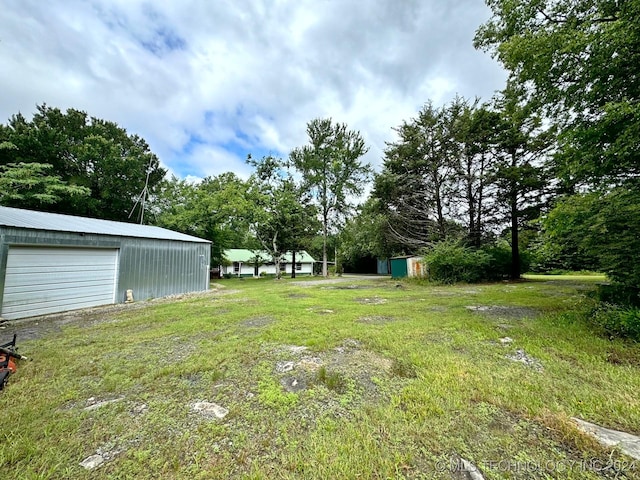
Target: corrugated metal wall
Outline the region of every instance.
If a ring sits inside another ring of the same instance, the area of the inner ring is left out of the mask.
[[[119,301],[124,301],[127,289],[132,289],[135,300],[161,297],[174,294],[207,290],[209,281],[210,248],[209,244],[135,238],[128,238],[122,244],[120,251],[120,267],[118,291]]]
[[[84,247],[101,248],[119,248],[119,259],[116,302],[121,303],[125,301],[126,290],[132,289],[135,300],[140,300],[190,292],[207,290],[209,283],[210,243],[189,242],[104,235],[36,230],[13,227],[0,227],[0,307],[3,299],[8,251],[11,245]]]

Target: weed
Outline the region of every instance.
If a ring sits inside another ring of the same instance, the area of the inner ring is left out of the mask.
[[[333,371],[327,371],[326,367],[322,365],[318,370],[316,374],[316,381],[320,383],[325,385],[328,389],[336,392],[341,394],[345,393],[347,386],[347,382],[343,374]]]
[[[391,368],[391,373],[396,376],[402,378],[417,378],[417,373],[415,365],[409,359],[403,358],[394,359]]]

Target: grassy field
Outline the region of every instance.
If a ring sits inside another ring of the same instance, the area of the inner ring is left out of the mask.
[[[376,279],[331,283],[267,279],[222,281],[205,295],[76,313],[45,337],[20,343],[20,351],[34,360],[22,362],[0,399],[4,417],[0,447],[0,476],[4,478],[185,478],[380,478],[465,478],[455,468],[462,457],[478,466],[486,478],[640,478],[640,467],[615,450],[605,450],[575,428],[571,416],[635,434],[640,433],[640,346],[595,337],[571,311],[582,302],[592,279],[543,277],[521,282],[455,286],[435,286]],[[223,418],[197,409],[198,402],[214,402],[228,411]],[[81,460],[99,453],[106,462],[91,471],[81,467]]]

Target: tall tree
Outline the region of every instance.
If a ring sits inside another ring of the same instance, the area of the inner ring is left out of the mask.
[[[387,207],[389,215],[389,230],[397,240],[415,250],[447,237],[450,213],[448,208],[458,171],[458,155],[457,146],[450,130],[452,123],[445,108],[437,109],[429,102],[420,111],[417,117],[395,129],[399,137],[399,141],[389,144],[385,152],[384,170],[376,177],[375,193]]]
[[[285,168],[285,161],[268,155],[260,160],[253,160],[250,155],[247,162],[256,168],[254,173],[249,181],[251,185],[251,196],[254,202],[254,210],[252,214],[252,228],[255,235],[263,247],[271,256],[275,264],[277,278],[281,277],[280,263],[282,257],[287,251],[291,251],[294,255],[315,232],[317,211],[311,204],[307,190],[299,188]],[[292,263],[295,270],[295,256]]]
[[[601,224],[602,213],[640,196],[637,179],[640,174],[640,89],[640,2],[636,0],[487,0],[494,16],[476,33],[475,45],[489,51],[502,62],[510,72],[512,83],[520,87],[560,130],[555,172],[561,177],[564,195],[580,195],[586,190],[592,190],[598,201],[568,197],[559,204],[563,218],[579,204],[580,210],[569,224],[575,226],[576,235],[569,235],[564,238],[586,238],[578,233],[583,226]],[[612,237],[601,235],[597,237],[601,250],[621,253],[616,261],[610,255],[600,259],[609,263],[602,265],[618,279],[633,279],[632,266],[640,262],[637,251],[620,252]],[[621,195],[619,188],[628,191],[631,195]]]
[[[495,148],[497,140],[497,133],[501,122],[499,113],[493,110],[486,104],[482,104],[477,100],[471,104],[465,100],[456,99],[455,104],[461,105],[455,109],[460,109],[455,126],[456,139],[460,145],[460,156],[458,178],[460,185],[459,195],[462,206],[461,220],[465,222],[467,230],[468,243],[475,247],[480,247],[484,236],[492,222],[495,205],[493,205],[494,189],[490,179],[490,173],[494,165],[496,158]]]
[[[551,131],[543,131],[540,117],[532,113],[531,109],[527,104],[522,104],[515,92],[507,87],[497,102],[500,109],[501,121],[497,142],[498,158],[493,171],[494,181],[497,187],[498,202],[504,207],[505,217],[510,225],[511,249],[512,254],[510,275],[513,280],[521,277],[519,235],[523,222],[539,217],[547,183],[544,165],[545,156],[551,144]]]
[[[65,185],[85,187],[91,191],[89,197],[67,196],[43,207],[50,211],[123,221],[137,221],[139,217],[130,215],[143,189],[152,193],[167,171],[160,167],[158,158],[151,152],[147,143],[137,135],[130,135],[115,123],[91,117],[79,110],[69,109],[65,112],[41,104],[29,122],[20,114],[15,115],[0,130],[0,142],[9,142],[17,148],[0,150],[0,165],[35,163],[48,166],[48,175],[57,176]]]
[[[327,276],[327,237],[344,219],[352,211],[355,198],[363,193],[364,186],[371,173],[370,165],[361,163],[360,159],[368,150],[360,133],[356,131],[348,130],[346,124],[333,123],[331,119],[314,119],[306,125],[310,144],[294,149],[290,155],[290,161],[303,177],[303,189],[310,192],[319,209],[322,224],[323,244],[323,276]]]

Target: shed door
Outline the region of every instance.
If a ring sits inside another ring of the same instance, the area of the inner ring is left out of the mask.
[[[10,247],[8,253],[1,317],[12,319],[115,303],[115,294],[118,259],[118,249],[39,247]]]
[[[408,259],[402,258],[400,259],[391,259],[391,272],[392,278],[399,278],[408,277],[407,260]]]

